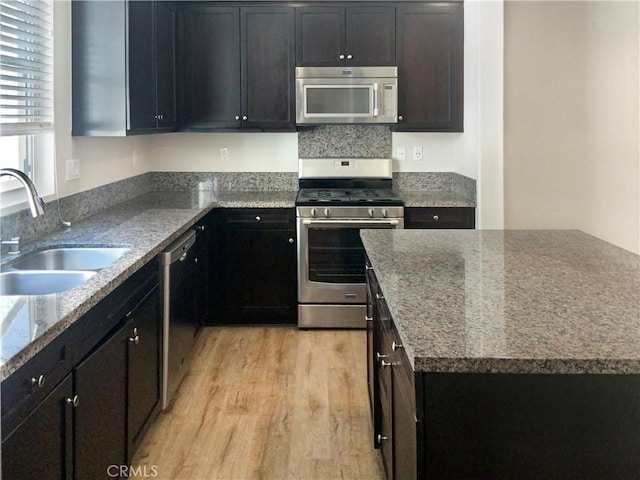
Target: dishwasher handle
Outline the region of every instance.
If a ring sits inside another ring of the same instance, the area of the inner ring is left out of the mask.
[[[163,265],[169,265],[178,262],[182,262],[188,257],[188,252],[195,243],[196,241],[196,235],[194,230],[190,230],[182,236],[168,247],[161,255]]]

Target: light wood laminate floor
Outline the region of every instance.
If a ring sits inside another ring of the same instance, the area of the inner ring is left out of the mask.
[[[294,327],[210,327],[201,332],[192,366],[182,383],[172,405],[156,419],[133,461],[133,465],[158,474],[155,478],[195,480],[224,479],[294,479],[298,480],[343,479],[384,479],[380,456],[373,448],[366,378],[366,332],[355,330],[320,330],[300,331]]]

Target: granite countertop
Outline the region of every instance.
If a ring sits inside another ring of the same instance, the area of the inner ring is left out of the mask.
[[[251,191],[233,192],[223,191],[216,193],[216,206],[222,208],[291,208],[295,206],[295,199],[298,191]]]
[[[454,192],[446,191],[397,191],[398,196],[403,199],[405,207],[476,207],[476,203],[475,199],[469,199],[462,195]]]
[[[361,236],[402,341],[415,372],[568,373],[640,373],[640,257],[582,232],[574,231],[397,230],[362,230]]]

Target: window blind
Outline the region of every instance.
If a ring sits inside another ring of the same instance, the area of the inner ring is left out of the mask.
[[[53,0],[0,0],[0,135],[34,134],[53,128]]]

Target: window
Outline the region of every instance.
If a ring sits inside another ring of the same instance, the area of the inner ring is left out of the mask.
[[[32,177],[42,196],[52,192],[51,176],[54,168],[53,125],[53,0],[0,0],[0,166],[20,169]],[[9,177],[0,177],[0,193],[20,187],[19,183]],[[8,200],[3,195],[3,204]]]

